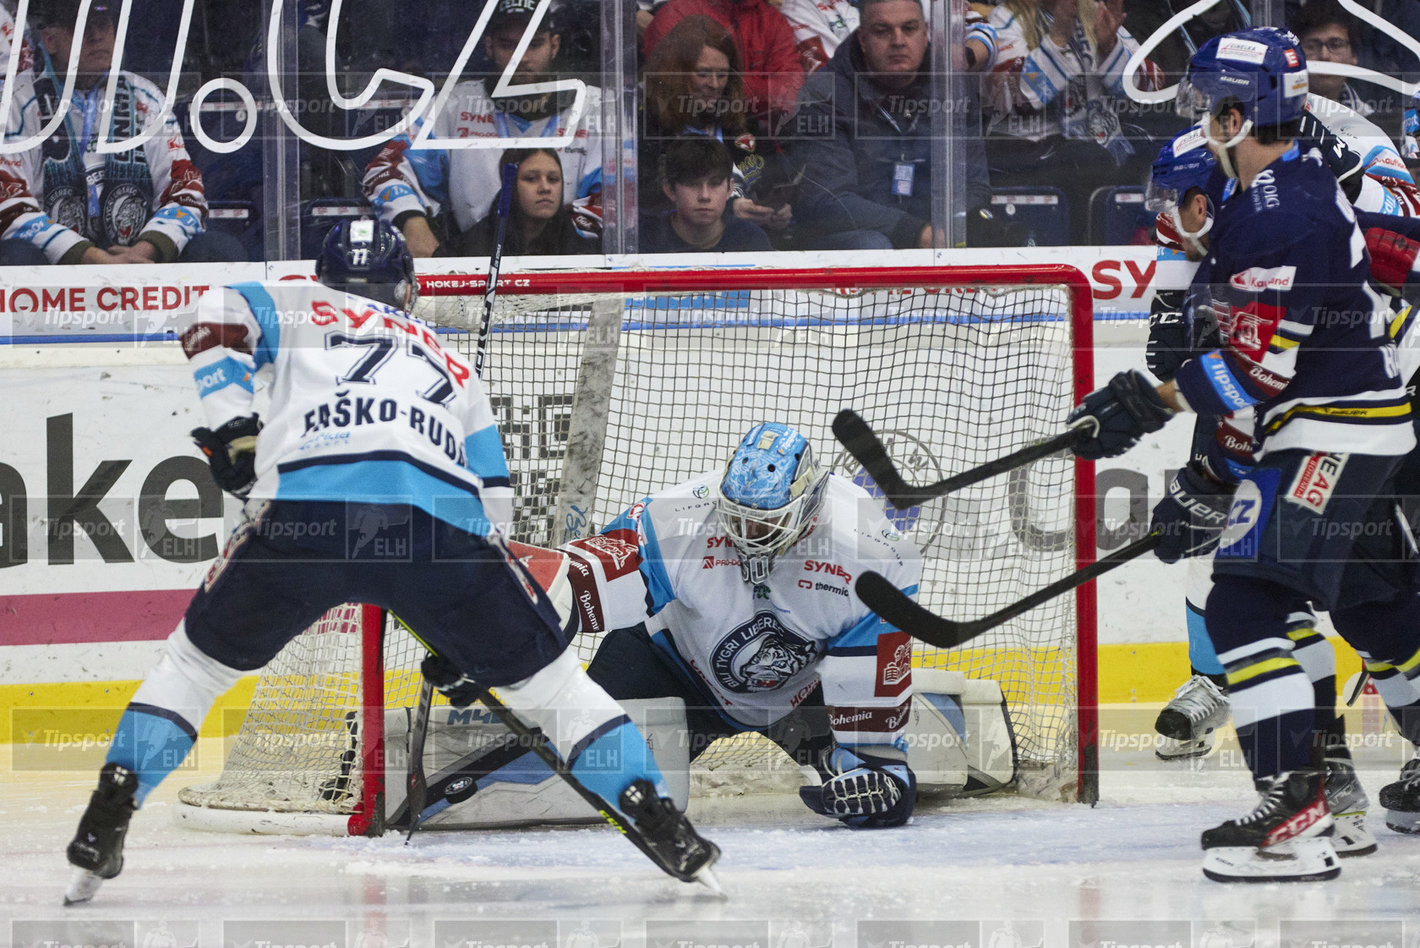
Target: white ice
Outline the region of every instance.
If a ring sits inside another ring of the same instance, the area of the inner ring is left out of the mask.
[[[202,944],[274,948],[329,931],[343,932],[342,946],[413,945],[452,948],[531,943],[506,921],[557,931],[561,948],[594,944],[572,933],[598,932],[596,944],[672,948],[737,944],[750,948],[911,948],[925,944],[983,946],[1010,919],[1026,945],[1122,947],[1137,944],[1315,946],[1297,934],[1314,930],[1325,944],[1380,944],[1378,936],[1409,929],[1393,948],[1420,945],[1420,838],[1392,833],[1374,807],[1368,823],[1381,844],[1378,854],[1346,861],[1339,880],[1307,884],[1225,885],[1202,877],[1198,836],[1202,829],[1250,809],[1255,798],[1233,755],[1216,755],[1199,765],[1162,764],[1137,751],[1103,756],[1102,801],[1097,807],[1023,800],[1015,795],[921,806],[910,827],[885,831],[853,831],[812,815],[791,795],[691,805],[700,828],[724,849],[717,871],[726,899],[664,876],[608,827],[528,831],[431,832],[375,839],[230,836],[189,830],[172,819],[177,788],[203,776],[182,772],[158,789],[132,823],[125,869],[89,905],[64,909],[60,900],[70,871],[62,854],[94,781],[94,772],[28,772],[12,768],[0,791],[0,938],[31,945],[58,931],[48,948],[82,944],[85,931],[133,931],[133,947]],[[1361,777],[1372,797],[1397,772],[1395,753],[1362,761]],[[300,928],[297,919],[326,920],[327,928]],[[261,932],[293,932],[285,941]]]

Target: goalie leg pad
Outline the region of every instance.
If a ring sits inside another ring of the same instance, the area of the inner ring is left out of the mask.
[[[622,707],[588,677],[569,648],[541,670],[521,682],[495,689],[498,697],[523,720],[540,728],[575,774],[590,789],[608,801],[618,800],[622,790],[638,777],[649,779],[663,796],[668,792],[660,771],[644,739]]]

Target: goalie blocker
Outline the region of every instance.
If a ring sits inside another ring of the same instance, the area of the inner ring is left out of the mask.
[[[440,705],[431,718],[424,755],[429,787],[421,822],[431,827],[462,828],[593,822],[583,804],[525,747],[479,705],[463,708]],[[915,698],[905,736],[908,764],[916,776],[918,794],[945,797],[983,794],[1004,788],[1015,779],[1017,762],[1014,740],[1001,689],[994,681],[968,680],[957,672],[921,668],[914,672]],[[620,700],[647,740],[678,806],[685,807],[690,800],[690,744],[683,700],[672,698]],[[568,556],[562,552],[513,542],[510,547],[547,592],[569,633],[578,629],[574,588],[568,577]],[[403,710],[391,712],[386,729],[392,754],[401,754],[408,723]],[[761,771],[745,771],[736,792],[780,789]],[[386,801],[397,825],[408,819],[402,797]],[[812,767],[800,768],[809,786],[821,779]],[[577,709],[569,706],[558,712],[576,715]]]

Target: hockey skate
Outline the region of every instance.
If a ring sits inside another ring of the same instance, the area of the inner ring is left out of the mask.
[[[1230,708],[1226,694],[1210,679],[1202,675],[1194,675],[1176,690],[1175,695],[1161,711],[1155,723],[1156,732],[1164,739],[1156,746],[1156,756],[1162,760],[1180,760],[1206,756],[1212,749],[1216,740],[1216,730],[1229,720]]]
[[[89,901],[97,892],[103,881],[118,876],[123,866],[123,844],[130,820],[137,807],[135,797],[138,786],[137,774],[114,763],[107,763],[100,771],[98,788],[92,794],[74,837],[67,847],[67,859],[74,868],[65,897],[65,905],[71,905]]]
[[[1369,800],[1351,761],[1344,758],[1326,758],[1324,788],[1328,807],[1335,822],[1333,842],[1337,855],[1344,858],[1367,855],[1377,850],[1376,838],[1365,826]]]
[[[1385,825],[1396,832],[1410,834],[1420,834],[1420,754],[1402,766],[1398,780],[1382,787],[1378,796],[1379,804],[1386,809]]]
[[[1216,881],[1233,882],[1319,881],[1338,877],[1341,868],[1332,840],[1335,825],[1327,806],[1323,775],[1315,771],[1296,771],[1256,781],[1263,798],[1252,812],[1238,820],[1230,820],[1202,834],[1204,876]]]
[[[637,844],[665,871],[684,882],[699,881],[718,894],[723,892],[710,868],[720,856],[720,850],[714,843],[701,837],[670,799],[658,796],[653,785],[646,779],[637,779],[621,793],[619,808],[632,819],[642,838]]]

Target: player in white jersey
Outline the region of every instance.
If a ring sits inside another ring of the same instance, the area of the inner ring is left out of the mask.
[[[194,323],[181,337],[210,426],[192,432],[221,488],[247,501],[245,515],[119,722],[107,760],[67,856],[76,869],[66,901],[86,901],[123,866],[123,841],[134,810],[185,757],[213,701],[242,675],[260,668],[327,610],[348,600],[375,604],[394,611],[465,680],[490,688],[517,716],[539,726],[580,785],[634,821],[661,868],[687,881],[706,871],[718,854],[673,807],[650,751],[622,708],[589,680],[569,648],[551,604],[505,547],[497,528],[512,516],[508,469],[488,398],[468,363],[443,347],[434,332],[407,314],[418,294],[412,258],[392,226],[365,218],[336,225],[317,263],[318,282],[241,283],[203,295]],[[272,374],[270,421],[264,428],[253,409],[256,374],[264,369]],[[553,700],[577,704],[580,715],[557,715]]]
[[[853,595],[852,582],[866,569],[881,573],[910,595],[916,593],[921,571],[920,552],[884,518],[880,504],[859,487],[820,468],[804,435],[783,423],[760,423],[751,428],[723,470],[711,471],[639,500],[596,536],[565,544],[577,622],[583,631],[608,632],[589,667],[589,675],[612,694],[625,698],[684,697],[692,758],[716,738],[752,730],[768,734],[803,764],[815,767],[823,785],[802,788],[801,795],[812,809],[855,826],[896,826],[910,818],[915,800],[915,778],[907,764],[903,736],[911,701],[911,639],[879,618]]]

